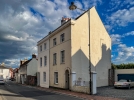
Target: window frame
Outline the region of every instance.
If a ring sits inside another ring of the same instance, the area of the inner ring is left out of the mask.
[[[48,49],[47,48],[47,43],[44,43],[44,50]]]
[[[60,36],[60,42],[64,42],[65,40],[65,34],[63,32]]]
[[[58,84],[58,72],[54,72],[54,84]],[[57,74],[57,75],[56,76],[56,74]]]
[[[44,56],[44,66],[47,66],[47,56]]]
[[[46,82],[46,72],[43,72],[43,81]]]
[[[40,45],[40,53],[42,50],[42,45]]]
[[[61,57],[60,59],[62,59],[60,61],[62,62],[60,63],[65,63],[65,50],[63,50],[59,53],[61,54],[60,58]]]
[[[54,53],[53,56],[53,65],[56,65],[57,63],[57,53]]]
[[[53,41],[53,46],[57,45],[56,38],[54,38]]]
[[[40,57],[40,67],[42,67],[42,57]]]

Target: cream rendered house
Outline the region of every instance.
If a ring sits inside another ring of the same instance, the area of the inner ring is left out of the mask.
[[[1,65],[0,63],[0,79],[9,79],[11,75],[9,68],[7,67],[6,66],[3,62]]]
[[[38,49],[38,66],[37,81],[37,85],[43,87],[49,88],[49,36],[47,36],[45,37],[37,43]]]
[[[104,26],[94,6],[92,8],[85,12],[81,15],[75,19],[71,19],[63,18],[61,22],[62,22],[61,26],[60,26],[56,29],[50,33],[48,34],[49,38],[50,47],[49,54],[49,75],[49,86],[52,87],[62,88],[80,92],[84,92],[89,93],[89,47],[90,49],[90,54],[91,70],[97,72],[97,80],[96,78],[97,83],[97,87],[103,86],[107,86],[108,84],[108,71],[111,67],[111,39]],[[89,32],[90,34],[90,39],[89,38]],[[89,46],[89,41],[90,41],[90,45]],[[89,15],[90,12],[90,17]]]

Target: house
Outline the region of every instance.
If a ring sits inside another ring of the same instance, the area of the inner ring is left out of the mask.
[[[0,78],[5,79],[9,79],[11,77],[11,73],[10,72],[9,67],[8,67],[3,63],[1,64],[0,65]]]
[[[14,72],[13,74],[13,68],[9,68],[10,74],[10,78],[14,78],[14,74],[13,76]]]
[[[91,71],[93,71],[97,72],[97,76],[96,80],[97,84],[97,87],[103,86],[107,86],[108,84],[108,71],[111,67],[111,39],[104,26],[94,6],[92,8],[86,11],[78,17],[76,19],[62,18],[61,22],[61,26],[60,26],[56,29],[48,34],[48,35],[38,42],[37,47],[38,45],[38,53],[39,51],[41,55],[42,53],[42,57],[46,55],[45,51],[40,50],[40,48],[43,44],[46,39],[47,42],[49,37],[49,49],[48,47],[49,52],[48,57],[49,55],[48,63],[50,64],[46,67],[49,67],[49,80],[45,81],[49,81],[49,85],[50,87],[54,87],[66,89],[71,89],[69,90],[75,91],[89,93],[89,82],[89,77],[90,79],[89,72],[89,66],[91,63]],[[45,61],[39,58],[38,63],[38,64],[42,65]],[[48,71],[46,70],[44,69],[44,71]],[[90,12],[90,17],[89,15]],[[90,32],[90,37],[89,35]],[[89,43],[90,40],[90,45]],[[90,55],[90,60],[89,58]],[[40,67],[39,65],[37,66]]]
[[[31,84],[35,85],[36,81],[37,66],[37,59],[35,54],[32,54],[32,58],[28,60],[26,59],[20,61],[20,66],[18,72],[20,73],[18,75],[19,79],[18,79],[20,83],[25,84],[23,83],[27,84]]]
[[[18,84],[19,81],[18,78],[19,80],[18,75],[18,70],[20,69],[16,68],[13,70],[13,77]]]
[[[38,80],[37,83],[38,86],[49,88],[49,36],[46,36],[46,37],[39,41],[37,45],[38,47],[38,60],[39,58],[38,63],[38,67],[37,80]]]

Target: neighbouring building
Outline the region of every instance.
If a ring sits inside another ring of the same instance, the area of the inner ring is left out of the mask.
[[[3,63],[1,64],[0,65],[0,78],[4,79],[8,79],[11,78],[11,74],[9,68],[10,67],[8,67]]]
[[[107,86],[108,84],[108,71],[111,67],[111,39],[104,26],[94,6],[92,8],[88,10],[75,19],[63,18],[62,19],[61,24],[58,28],[51,32],[44,38],[38,42],[38,52],[40,52],[41,50],[40,47],[42,47],[43,43],[46,43],[42,41],[48,41],[49,39],[49,49],[48,47],[49,52],[42,51],[42,53],[39,53],[41,55],[38,61],[38,67],[40,67],[39,65],[41,65],[42,61],[45,62],[41,58],[43,57],[48,54],[49,58],[48,60],[49,65],[47,66],[49,70],[49,79],[45,81],[49,81],[49,86],[52,87],[62,88],[80,92],[84,92],[89,93],[89,63],[89,57],[90,55],[91,69],[91,70],[97,72],[97,80],[96,78],[97,83],[97,87],[103,86]],[[45,68],[44,69],[44,71],[48,71]],[[90,12],[90,17],[89,15]],[[90,45],[89,43],[90,40]]]
[[[28,60],[26,59],[20,61],[20,66],[18,72],[19,72],[18,75],[19,79],[18,79],[20,83],[25,84],[36,85],[37,81],[36,83],[37,80],[36,75],[37,77],[36,73],[37,75],[37,59],[35,54],[32,54],[32,58]]]
[[[38,66],[37,81],[38,79],[37,84],[39,86],[49,88],[49,36],[47,36],[45,37],[37,43],[38,49]]]
[[[19,68],[15,68],[13,71],[13,77],[18,84],[19,81],[18,72]]]

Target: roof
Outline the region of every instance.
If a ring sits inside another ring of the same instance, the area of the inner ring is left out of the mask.
[[[10,69],[8,67],[1,65],[0,64],[0,69]]]
[[[30,59],[28,60],[21,65],[20,66],[20,67],[24,65],[26,65],[33,59]]]
[[[38,43],[51,34],[61,27],[65,24],[71,20],[70,18],[67,22],[62,24],[57,28],[51,32],[51,31],[44,37],[40,40],[36,43]],[[75,20],[79,19],[82,15],[89,11],[92,7],[90,8],[80,15],[76,18],[75,19]]]

